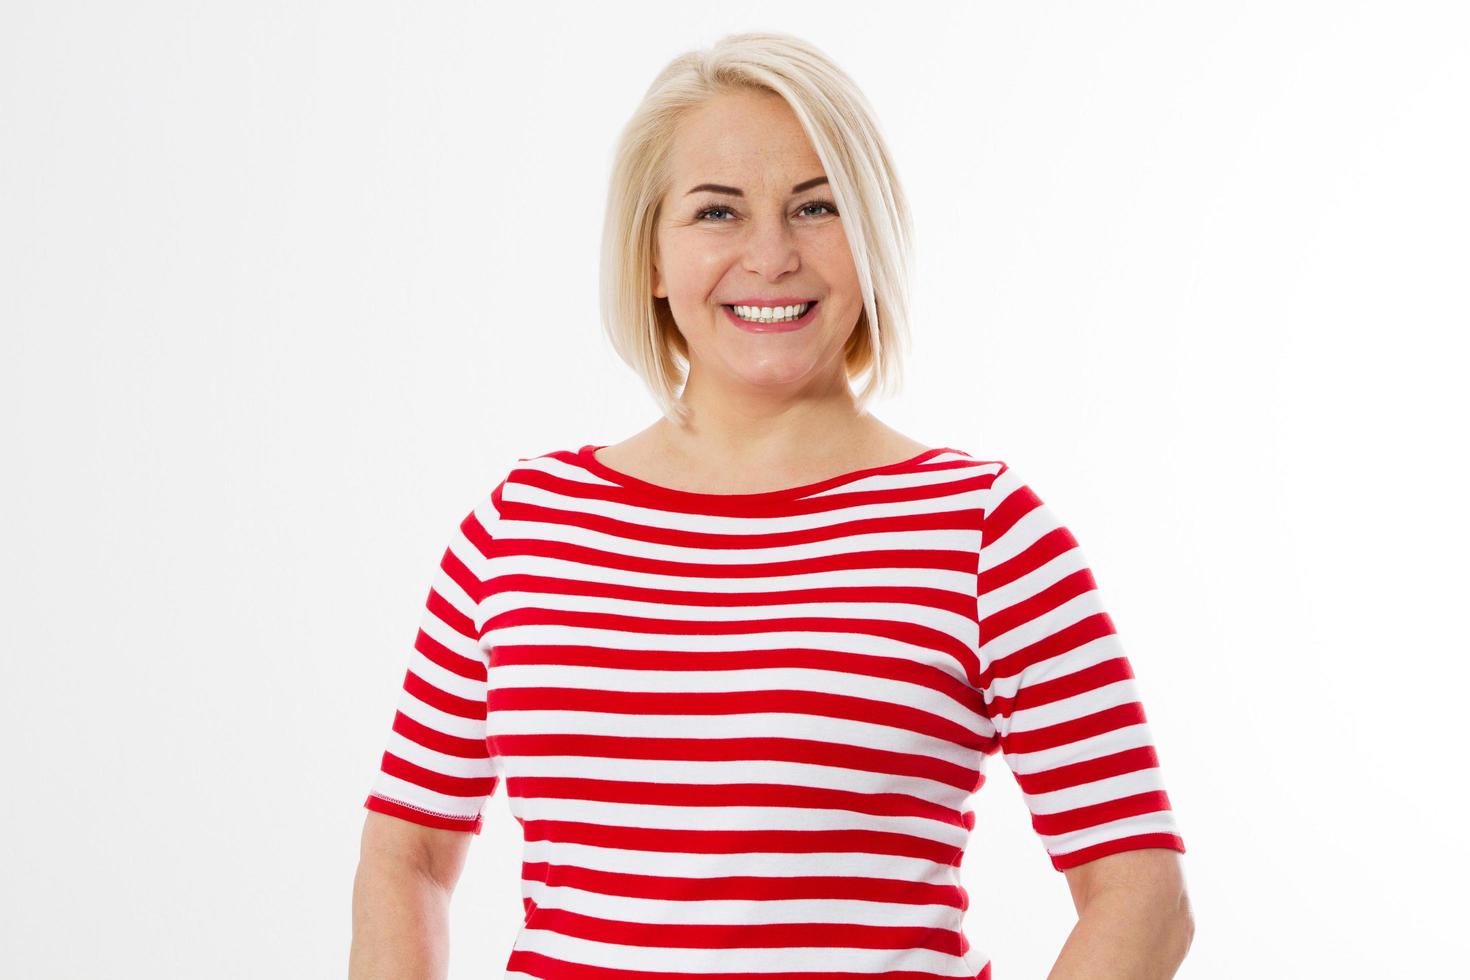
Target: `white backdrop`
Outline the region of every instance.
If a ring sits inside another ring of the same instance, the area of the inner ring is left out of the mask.
[[[507,4],[6,2],[0,9],[0,286],[5,638],[0,699],[5,782],[2,975],[32,978],[345,977],[362,801],[380,755],[431,574],[457,521],[516,457],[623,439],[655,418],[653,403],[603,339],[596,309],[597,245],[612,141],[655,72],[678,53],[739,29],[784,29],[816,42],[856,78],[876,108],[916,214],[916,322],[905,394],[873,411],[917,440],[1011,461],[1082,542],[1137,673],[1182,833],[1199,932],[1180,978],[1434,976],[1470,955],[1458,889],[1466,868],[1460,690],[1467,684],[1464,339],[1469,323],[1470,15],[1452,2],[984,3]],[[997,757],[964,869],[970,938],[994,958],[997,980],[1043,978],[1075,918],[1063,878],[1044,857],[1011,776]],[[498,977],[519,922],[519,831],[498,788],[454,901],[452,978]]]

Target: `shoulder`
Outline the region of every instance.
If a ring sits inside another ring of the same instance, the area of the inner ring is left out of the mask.
[[[942,446],[928,451],[926,463],[932,466],[952,466],[964,469],[978,481],[982,489],[990,489],[1005,475],[1010,472],[1010,465],[1006,460],[956,447]]]
[[[547,486],[552,482],[585,474],[585,460],[593,446],[582,445],[574,447],[557,447],[538,452],[504,457],[492,467],[488,485],[482,487],[475,509],[489,515],[500,511],[508,499],[518,499],[521,491]]]
[[[488,464],[489,476],[470,496],[471,504],[463,517],[463,524],[478,523],[487,528],[498,519],[508,493],[515,484],[536,483],[538,474],[543,474],[559,466],[571,465],[579,454],[579,449],[559,448],[531,454],[505,456]]]

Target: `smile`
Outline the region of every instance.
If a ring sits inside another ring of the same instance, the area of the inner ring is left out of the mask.
[[[777,307],[763,307],[739,305],[721,305],[729,319],[736,325],[749,332],[773,332],[799,329],[812,321],[818,302],[809,301],[804,303]]]

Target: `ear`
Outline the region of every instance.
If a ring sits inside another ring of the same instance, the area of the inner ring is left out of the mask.
[[[653,261],[652,290],[652,295],[657,298],[667,298],[667,290],[663,280],[659,266],[659,261],[656,252]]]

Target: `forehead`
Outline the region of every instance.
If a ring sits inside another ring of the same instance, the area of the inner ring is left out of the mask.
[[[790,106],[780,97],[769,93],[739,92],[724,94],[683,115],[676,130],[669,161],[675,180],[674,193],[681,195],[691,186],[705,181],[732,185],[750,191],[768,185],[788,194],[792,184],[823,173],[820,160]]]

